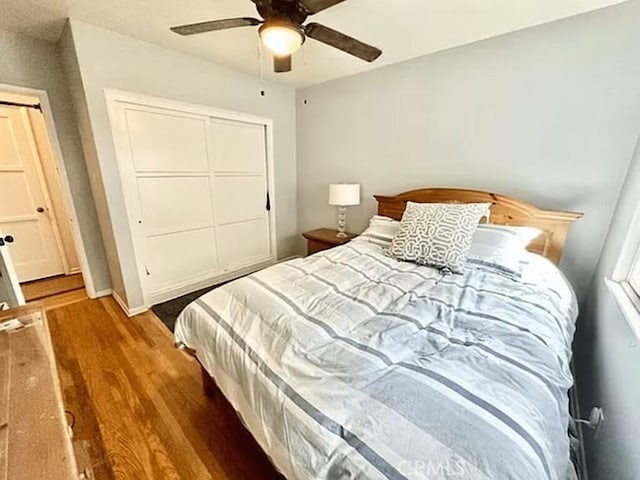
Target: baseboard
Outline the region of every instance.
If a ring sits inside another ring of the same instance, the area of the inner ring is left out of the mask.
[[[156,305],[179,297],[192,292],[236,279],[280,262],[276,262],[272,259],[269,259],[256,264],[252,264],[228,273],[215,275],[216,276],[207,275],[199,279],[194,279],[184,283],[163,288],[162,290],[150,294],[148,300],[150,305]],[[131,309],[126,303],[115,291],[110,290],[106,290],[95,295],[98,296],[111,295],[125,313],[130,317],[144,313],[150,309],[146,306],[142,306]],[[293,256],[281,261],[290,260],[299,256]]]
[[[148,311],[148,308],[144,306],[131,309],[128,306],[119,296],[115,291],[111,291],[111,295],[121,308],[128,317],[132,317]]]
[[[112,295],[112,289],[107,289],[103,290],[95,292],[94,296],[90,297],[91,298],[96,299],[94,298],[99,298],[107,296]]]
[[[277,260],[276,264],[277,263],[283,263],[292,260],[303,258],[303,256],[301,255],[296,255],[298,254],[290,256]]]
[[[265,268],[274,264],[274,260],[270,259],[259,263],[251,265],[223,274],[211,275],[207,275],[199,279],[194,279],[184,283],[163,288],[162,290],[150,294],[148,300],[151,305],[155,305],[178,298],[186,294],[233,280]]]

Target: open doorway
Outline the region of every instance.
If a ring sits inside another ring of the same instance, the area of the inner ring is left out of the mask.
[[[54,149],[53,138],[42,110],[40,96],[31,93],[0,90],[0,232],[12,240],[7,244],[12,262],[26,300],[31,301],[85,288],[70,200],[63,187],[59,162]]]

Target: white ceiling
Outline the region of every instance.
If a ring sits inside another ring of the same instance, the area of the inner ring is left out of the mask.
[[[384,53],[375,63],[369,64],[310,39],[294,57],[293,72],[278,75],[276,79],[296,86],[304,86],[345,76],[528,27],[620,3],[626,0],[349,0],[310,18],[381,48]],[[0,29],[23,34],[53,42],[59,40],[67,16],[254,75],[261,75],[256,28],[250,27],[186,37],[181,37],[169,31],[170,26],[213,19],[241,16],[256,16],[254,4],[247,0],[0,0]],[[266,51],[262,57],[264,77],[274,78]]]

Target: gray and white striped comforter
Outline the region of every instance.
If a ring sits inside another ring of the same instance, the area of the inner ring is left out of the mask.
[[[520,281],[489,265],[473,265],[464,274],[441,277],[436,270],[388,259],[376,245],[355,241],[350,244],[302,259],[280,264],[216,289],[191,304],[179,317],[175,333],[178,342],[196,350],[198,358],[210,372],[258,442],[288,479],[423,479],[524,480],[565,479],[569,463],[567,391],[573,383],[569,365],[576,308],[573,292],[558,269],[542,257],[529,254]]]

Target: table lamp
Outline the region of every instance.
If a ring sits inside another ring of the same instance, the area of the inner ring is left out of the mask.
[[[360,184],[331,184],[329,187],[329,205],[338,206],[338,232],[335,236],[346,239],[347,235],[345,232],[346,218],[346,207],[358,205],[360,204]]]

